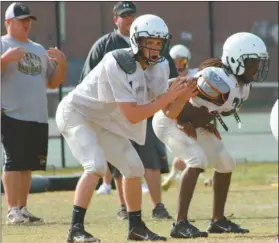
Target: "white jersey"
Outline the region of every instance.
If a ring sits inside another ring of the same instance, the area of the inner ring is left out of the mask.
[[[229,112],[233,110],[238,111],[242,105],[243,101],[247,100],[249,95],[250,89],[250,84],[246,84],[241,86],[238,83],[234,75],[229,75],[221,68],[209,67],[202,70],[195,75],[198,77],[198,84],[203,81],[204,77],[201,76],[207,71],[213,72],[212,76],[215,80],[218,90],[218,83],[221,87],[224,83],[228,86],[229,94],[228,98],[224,104],[219,106],[211,102],[205,100],[197,96],[190,99],[190,103],[194,106],[199,107],[204,106],[208,108],[209,112],[216,111],[219,113],[225,112]]]
[[[121,69],[111,51],[104,56],[102,60],[84,79],[72,92],[68,94],[67,100],[84,116],[104,128],[119,135],[132,140],[142,145],[145,143],[146,127],[146,120],[135,124],[131,124],[122,113],[118,105],[119,102],[134,102],[140,105],[146,104],[156,97],[167,91],[168,87],[169,67],[167,60],[149,67],[145,70],[142,69],[140,63],[136,62],[137,68],[133,74],[127,74]]]

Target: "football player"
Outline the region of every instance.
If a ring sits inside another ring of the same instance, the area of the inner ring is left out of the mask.
[[[224,215],[224,210],[231,179],[232,172],[235,166],[235,162],[225,147],[218,131],[210,122],[216,117],[226,131],[228,128],[220,116],[234,115],[237,123],[241,125],[240,119],[237,113],[242,104],[249,96],[250,86],[252,81],[264,81],[268,72],[268,61],[269,59],[266,47],[263,41],[255,35],[250,33],[242,32],[231,36],[224,42],[223,49],[222,58],[212,58],[205,61],[200,65],[199,70],[196,76],[199,93],[183,105],[177,103],[176,110],[176,117],[172,109],[173,119],[169,119],[168,111],[159,111],[154,117],[153,122],[154,132],[166,145],[174,155],[182,159],[185,163],[186,167],[181,176],[181,181],[178,201],[178,205],[176,222],[173,224],[170,235],[175,238],[186,238],[207,237],[208,233],[247,233],[250,231],[228,220]],[[213,203],[213,213],[212,218],[209,224],[208,232],[201,231],[188,221],[188,211],[197,180],[200,175],[206,168],[209,161],[214,168],[213,183],[214,198]]]
[[[278,143],[278,98],[277,100],[273,106],[272,111],[271,109],[270,121],[270,125],[272,133]]]
[[[84,79],[79,85],[62,100],[57,109],[56,120],[59,130],[65,138],[74,156],[83,166],[84,172],[76,188],[72,217],[72,225],[69,231],[67,242],[100,242],[100,240],[84,230],[84,217],[99,178],[107,172],[107,160],[121,171],[124,177],[124,194],[127,207],[129,225],[128,240],[147,241],[166,241],[165,237],[156,234],[149,230],[142,220],[141,213],[142,192],[140,179],[144,173],[144,166],[130,140],[134,141],[141,145],[145,144],[146,126],[146,119],[167,106],[171,109],[171,105],[177,98],[185,101],[196,94],[195,85],[185,83],[183,79],[177,78],[173,86],[168,89],[169,65],[162,55],[168,47],[170,36],[167,25],[160,17],[153,15],[142,15],[135,20],[131,26],[130,33],[131,48],[115,50],[106,54],[102,60]]]

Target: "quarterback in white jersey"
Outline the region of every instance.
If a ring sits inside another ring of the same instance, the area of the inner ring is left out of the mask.
[[[192,98],[181,107],[178,107],[176,119],[169,119],[164,111],[160,111],[155,114],[153,121],[154,132],[166,145],[174,155],[182,159],[186,165],[186,169],[182,172],[178,206],[177,221],[173,226],[171,230],[171,236],[177,238],[184,238],[207,237],[208,232],[202,232],[188,221],[188,211],[191,200],[199,174],[206,169],[208,162],[214,167],[213,184],[214,195],[212,220],[210,222],[208,233],[248,233],[249,231],[228,220],[224,216],[224,210],[232,172],[235,166],[235,162],[225,147],[217,130],[210,122],[216,117],[225,130],[229,130],[220,115],[226,116],[233,114],[240,127],[241,122],[237,112],[241,106],[242,102],[248,98],[250,89],[250,83],[253,81],[263,81],[268,73],[268,54],[264,42],[258,37],[250,33],[243,32],[237,33],[229,37],[224,44],[222,58],[213,58],[205,61],[199,66],[199,71],[193,79],[197,81],[198,95]]]
[[[278,102],[278,98],[277,100],[273,106],[272,111],[271,109],[270,121],[270,125],[272,133],[278,143],[278,104],[279,106]]]
[[[177,79],[173,88],[168,89],[169,66],[167,62],[161,55],[168,46],[170,35],[166,24],[161,18],[154,15],[142,15],[133,22],[130,32],[131,48],[115,50],[106,54],[102,60],[84,79],[75,89],[64,98],[57,109],[56,120],[59,130],[65,138],[74,156],[83,166],[84,172],[76,188],[73,212],[72,225],[68,235],[67,242],[99,242],[99,240],[84,230],[84,217],[94,190],[100,177],[106,174],[107,166],[106,160],[119,169],[125,178],[124,183],[124,194],[127,207],[129,224],[128,240],[135,240],[142,241],[146,240],[159,241],[167,238],[155,234],[146,227],[141,218],[141,178],[144,173],[144,167],[136,151],[129,140],[133,140],[139,144],[145,144],[146,124],[146,119],[165,107],[171,107],[172,102],[178,98],[186,100],[196,94],[195,87],[185,83],[182,79]]]

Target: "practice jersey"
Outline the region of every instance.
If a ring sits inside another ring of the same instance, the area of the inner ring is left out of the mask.
[[[168,61],[166,60],[155,65],[150,66],[144,71],[139,62],[136,62],[136,71],[131,74],[125,73],[118,64],[112,53],[108,52],[102,60],[84,79],[71,93],[69,93],[67,98],[82,115],[108,130],[119,135],[132,140],[142,145],[145,143],[146,127],[146,120],[135,124],[131,124],[122,113],[118,105],[119,102],[134,102],[140,105],[146,104],[156,97],[167,91],[168,87],[169,69]],[[126,50],[130,50],[128,47]]]
[[[210,81],[211,85],[215,86],[215,88],[221,92],[229,92],[228,98],[223,105],[217,105],[211,102],[201,98],[197,96],[190,99],[190,103],[194,106],[199,107],[203,106],[207,107],[209,112],[215,111],[219,113],[226,112],[238,111],[242,105],[243,101],[247,100],[249,95],[250,89],[250,84],[239,85],[239,84],[235,76],[226,73],[222,68],[213,67],[209,67],[202,70],[195,75],[198,79],[198,84],[201,87],[209,87],[205,85],[209,82],[205,82],[205,80]],[[204,92],[214,92],[214,89],[206,88],[209,89]]]

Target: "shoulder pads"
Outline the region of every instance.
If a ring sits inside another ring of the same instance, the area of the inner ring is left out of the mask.
[[[118,50],[111,51],[114,58],[115,58],[118,64],[123,71],[128,74],[132,74],[136,71],[137,67],[135,57],[134,59],[134,54],[130,51],[126,49],[118,49]]]

